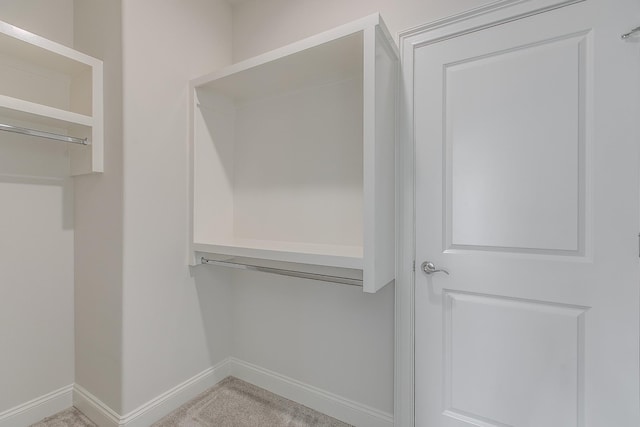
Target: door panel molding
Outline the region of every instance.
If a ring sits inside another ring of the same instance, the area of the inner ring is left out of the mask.
[[[563,426],[581,426],[580,414],[584,411],[584,364],[585,314],[589,307],[528,299],[443,289],[443,358],[445,365],[443,384],[444,405],[443,415],[479,426],[499,426],[524,425],[524,421],[518,420],[518,409],[523,400],[530,404],[537,401],[542,407],[550,401],[561,401],[562,393],[573,394],[573,406],[564,408]],[[504,393],[499,400],[510,403],[503,408],[492,408],[482,396],[487,394],[486,385],[493,383],[497,393]],[[550,370],[554,373],[544,378],[545,386],[551,388],[556,395],[551,395],[529,387],[531,382]],[[537,352],[538,348],[547,348],[555,353],[553,367],[548,366],[547,360],[548,354],[543,357]],[[537,425],[546,425],[558,420],[543,419],[548,414],[538,413]],[[510,349],[498,348],[503,341],[511,343]],[[513,354],[517,354],[518,364],[512,363]],[[488,318],[481,316],[489,312],[493,315]]]
[[[562,37],[544,38],[533,43],[497,51],[492,49],[486,54],[445,64],[441,86],[444,94],[442,144],[446,161],[444,165],[443,210],[444,251],[461,250],[584,257],[586,253],[585,243],[591,231],[585,227],[592,208],[584,201],[590,190],[586,177],[591,175],[585,160],[591,156],[588,140],[592,139],[584,116],[590,108],[591,88],[586,82],[593,68],[589,54],[591,38],[588,30]],[[539,101],[520,108],[498,109],[499,103],[505,99],[511,100],[535,99]],[[512,134],[504,122],[518,122],[528,132]],[[544,183],[554,179],[563,185],[544,186]],[[503,203],[486,199],[494,197],[509,200]],[[514,186],[512,182],[527,182],[526,187]],[[501,152],[499,160],[487,154]],[[474,218],[465,214],[469,209],[475,212]],[[549,218],[554,218],[555,227],[549,227]],[[504,87],[499,93],[492,89],[498,86]],[[571,179],[560,179],[565,175],[572,175]],[[498,231],[507,227],[508,233]],[[504,77],[508,69],[509,78]]]

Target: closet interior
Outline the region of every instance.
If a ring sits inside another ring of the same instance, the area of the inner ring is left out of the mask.
[[[365,292],[375,292],[393,280],[395,260],[395,153],[398,56],[397,49],[379,15],[376,14],[191,80],[190,86],[191,102],[191,255],[193,264],[212,264],[362,286]]]

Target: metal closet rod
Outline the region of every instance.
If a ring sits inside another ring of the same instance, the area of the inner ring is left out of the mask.
[[[83,145],[88,145],[90,144],[87,138],[79,138],[70,136],[47,132],[31,129],[5,124],[0,124],[0,130],[3,131],[11,132],[25,135],[54,140]]]
[[[280,269],[276,268],[259,266],[228,261],[211,260],[201,256],[201,263],[203,264],[214,265],[246,270],[262,272],[300,278],[336,283],[354,286],[363,286],[362,280],[338,276],[304,272],[293,270]]]

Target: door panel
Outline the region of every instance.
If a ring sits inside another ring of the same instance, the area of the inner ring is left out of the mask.
[[[622,427],[640,425],[639,360],[640,304],[637,238],[639,213],[637,125],[638,51],[620,41],[619,17],[640,12],[638,2],[591,0],[436,41],[416,44],[413,60],[413,110],[415,154],[415,235],[417,265],[427,260],[451,273],[415,274],[415,397],[417,427],[504,426],[559,427]]]
[[[584,213],[580,205],[582,201],[584,162],[579,156],[584,152],[585,132],[584,125],[585,87],[581,77],[585,75],[584,51],[587,46],[586,34],[568,39],[551,40],[501,52],[480,51],[481,56],[446,65],[443,73],[446,174],[445,189],[447,198],[445,224],[448,233],[446,248],[472,248],[480,250],[536,251],[554,253],[561,251],[579,252],[583,229],[580,218]]]
[[[444,331],[444,396],[446,415],[450,417],[488,425],[504,425],[569,426],[576,425],[580,409],[583,381],[583,316],[586,310],[582,307],[451,291],[443,291]]]

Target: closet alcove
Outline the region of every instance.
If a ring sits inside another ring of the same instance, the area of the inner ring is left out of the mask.
[[[103,171],[103,86],[102,61],[7,23],[0,21],[0,153],[3,160],[0,164],[3,175],[20,177],[24,175],[33,176],[65,175],[72,176]]]
[[[379,15],[375,14],[200,77],[190,81],[190,130],[191,262],[242,268],[361,286],[365,292],[375,292],[393,280],[395,272],[395,157],[398,62],[397,48]]]

